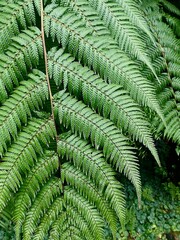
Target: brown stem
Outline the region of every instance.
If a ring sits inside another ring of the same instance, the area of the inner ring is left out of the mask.
[[[58,142],[59,138],[58,136],[56,123],[54,113],[54,106],[52,93],[51,88],[49,76],[48,71],[48,64],[47,53],[45,40],[44,27],[44,13],[43,4],[43,0],[40,0],[41,8],[41,31],[42,41],[44,56],[45,69],[47,84],[48,84],[48,88],[50,100],[51,110],[51,116],[54,123],[55,130],[55,134],[56,146],[57,147]],[[58,158],[59,160],[59,174],[61,178],[61,165],[60,158]]]

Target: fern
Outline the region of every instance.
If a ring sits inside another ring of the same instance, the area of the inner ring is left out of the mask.
[[[140,205],[141,201],[141,186],[138,147],[144,145],[151,153],[160,166],[160,163],[154,140],[158,138],[170,140],[176,144],[178,150],[180,143],[180,127],[179,113],[180,107],[179,38],[179,10],[167,1],[97,0],[48,0],[44,1],[40,0],[1,0],[0,5],[0,155],[0,225],[7,226],[3,222],[12,220],[15,228],[16,239],[30,240],[51,239],[74,239],[101,240],[105,239],[105,227],[108,226],[112,234],[112,239],[117,240],[118,223],[124,231],[127,213],[124,190],[121,179],[125,175],[134,185]]]

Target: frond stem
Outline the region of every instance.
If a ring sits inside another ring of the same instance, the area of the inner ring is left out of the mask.
[[[48,88],[50,100],[51,110],[51,117],[54,123],[55,131],[56,148],[56,153],[57,151],[57,146],[59,138],[58,135],[56,123],[54,113],[54,106],[53,97],[51,89],[50,81],[48,71],[48,63],[47,54],[45,38],[44,29],[44,15],[43,0],[40,0],[41,10],[41,33],[42,41],[44,56],[45,69],[47,84],[48,84]],[[59,177],[61,177],[61,164],[60,159],[58,156],[59,168]]]

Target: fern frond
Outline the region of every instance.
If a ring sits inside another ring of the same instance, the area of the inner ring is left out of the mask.
[[[36,23],[34,7],[33,1],[25,0],[23,1],[17,1],[13,4],[11,1],[9,4],[5,2],[1,2],[0,15],[0,53],[2,53],[8,46],[13,41],[12,37],[16,36],[20,33],[19,32],[20,27],[27,28],[27,23],[30,27]]]
[[[35,12],[34,5],[40,16],[40,1],[38,0],[3,0],[7,2],[7,3],[22,4],[24,1],[25,5],[24,10],[27,16],[28,15],[32,15],[34,12],[34,10]],[[34,14],[33,16],[35,16]]]
[[[146,33],[154,44],[155,44],[155,40],[153,34],[152,34],[148,25],[146,21],[140,8],[139,9],[139,5],[141,1],[127,0],[114,0],[123,8],[125,12],[129,17],[129,19],[133,24],[137,26]]]
[[[86,240],[94,240],[94,238],[93,234],[90,230],[88,223],[78,211],[73,207],[67,206],[66,209],[66,211],[61,213],[58,218],[52,225],[52,226],[49,237],[50,240],[59,240],[61,235],[61,230],[65,224],[66,226],[67,224],[68,221],[72,223],[73,222],[78,226]]]
[[[18,130],[21,126],[22,123],[27,125],[28,117],[31,117],[32,110],[36,110],[43,106],[43,104],[48,97],[48,92],[46,78],[44,74],[38,70],[34,70],[32,74],[29,74],[29,80],[21,82],[21,84],[13,93],[8,99],[0,108],[0,149],[1,155],[5,148],[7,151],[7,145],[11,140],[11,135],[15,139],[17,135]]]
[[[61,181],[57,178],[53,177],[55,178],[51,178],[41,189],[37,196],[32,205],[26,214],[25,221],[22,227],[23,231],[23,235],[24,239],[29,240],[33,239],[32,238],[32,235],[34,232],[38,223],[39,218],[43,216],[45,212],[49,208],[53,201],[55,197],[59,196],[60,195],[62,190],[62,186]]]
[[[57,171],[58,167],[58,159],[56,155],[54,153],[50,152],[44,152],[46,153],[42,157],[37,159],[37,163],[28,175],[26,179],[24,180],[23,184],[20,188],[15,199],[15,205],[14,203],[15,208],[13,212],[13,220],[15,224],[15,226],[16,238],[19,239],[21,231],[21,227],[25,219],[25,216],[28,209],[30,207],[42,185],[46,182],[51,175],[52,174]]]
[[[71,223],[68,221],[67,227],[64,227],[63,225],[62,233],[60,237],[60,240],[64,240],[68,239],[73,240],[80,240],[84,238],[84,236],[83,236],[81,231],[80,231],[79,227],[75,225],[75,226]]]
[[[140,197],[141,188],[140,185],[140,178],[138,168],[138,164],[137,159],[134,152],[134,148],[130,145],[127,138],[123,136],[119,130],[115,126],[112,122],[99,116],[100,115],[96,114],[89,108],[81,102],[72,97],[65,93],[60,92],[56,96],[57,100],[55,102],[55,112],[59,119],[60,123],[63,123],[65,127],[71,127],[72,132],[76,132],[83,136],[86,140],[90,137],[91,141],[97,149],[99,148],[103,148],[103,152],[107,159],[109,158],[112,164],[116,166],[119,171],[124,173],[133,183],[136,189],[138,197]]]
[[[146,9],[147,14],[149,14],[149,23],[152,29],[154,29],[154,34],[157,41],[158,42],[159,54],[161,54],[161,58],[163,59],[164,64],[162,69],[160,69],[161,78],[162,80],[160,86],[157,87],[157,94],[158,98],[163,110],[163,113],[166,124],[164,127],[161,121],[160,122],[158,117],[155,117],[154,122],[157,133],[162,133],[166,138],[171,139],[175,142],[179,144],[180,140],[180,118],[178,106],[178,101],[176,95],[176,90],[173,86],[173,79],[180,76],[179,68],[180,60],[179,62],[180,52],[178,47],[180,43],[179,39],[177,39],[172,29],[166,23],[162,21],[163,15],[164,17],[163,13],[156,5],[154,11],[149,10],[149,8]]]
[[[158,1],[164,6],[162,7],[164,7],[169,11],[172,13],[177,14],[175,15],[180,16],[180,10],[174,5],[170,2],[166,0],[161,1],[163,0]]]
[[[119,129],[123,129],[124,134],[128,131],[128,134],[133,136],[133,139],[137,139],[150,149],[150,150],[158,163],[160,162],[151,135],[149,124],[144,117],[142,112],[137,104],[129,97],[128,93],[119,86],[111,84],[107,84],[90,70],[86,67],[82,67],[82,65],[78,63],[68,54],[64,53],[62,49],[55,51],[58,49],[52,49],[49,53],[49,58],[48,62],[49,72],[50,76],[55,80],[55,83],[60,87],[63,83],[64,88],[68,88],[69,92],[77,96],[82,96],[85,104],[89,105],[94,109],[103,114],[105,118],[110,118]]]
[[[97,35],[108,38],[112,42],[112,37],[118,42],[120,49],[128,53],[126,54],[132,55],[136,57],[140,60],[147,64],[147,65],[153,72],[156,75],[150,60],[147,55],[145,42],[140,38],[142,38],[138,32],[136,27],[129,21],[128,17],[120,5],[114,2],[110,1],[101,1],[100,5],[95,4],[91,4],[95,9],[95,10],[90,6],[87,1],[83,1],[79,0],[75,1],[69,0],[70,1],[62,0],[57,0],[60,4],[66,6],[68,5],[76,14],[81,16],[82,20],[85,20],[86,26],[91,28],[93,32],[92,33],[93,35]],[[110,32],[106,29],[109,28]],[[100,16],[101,18],[103,21],[100,20]],[[89,2],[92,3],[92,1]]]
[[[62,175],[62,179],[66,181],[69,185],[78,190],[79,194],[82,194],[82,196],[86,197],[88,201],[94,205],[96,207],[107,222],[108,223],[113,234],[115,239],[117,228],[117,219],[109,204],[103,196],[103,195],[99,193],[99,189],[93,184],[93,182],[86,178],[86,176],[81,173],[81,171],[75,168],[70,164],[69,163],[65,163],[64,165],[63,163]],[[123,226],[124,220],[124,214],[123,214],[120,219]]]
[[[180,37],[180,19],[177,18],[170,15],[171,14],[164,13],[163,17],[164,16],[166,20],[166,21],[173,31],[177,37]]]
[[[55,0],[52,2],[57,3],[61,6],[67,7],[71,9],[70,10],[75,12],[76,14],[80,16],[85,23],[87,27],[87,28],[91,28],[92,32],[93,35],[97,35],[102,36],[109,38],[111,38],[110,33],[101,20],[98,15],[98,12],[93,9],[86,0],[80,1],[82,0],[74,1],[68,0],[70,1],[62,0]]]
[[[54,127],[52,121],[48,119],[43,121],[38,119],[34,119],[29,122],[27,127],[24,127],[23,131],[19,135],[16,142],[12,144],[1,160],[0,169],[0,192],[1,190],[0,199],[0,212],[2,211],[12,196],[13,192],[16,193],[23,181],[22,179],[24,175],[28,172],[33,165],[37,158],[37,154],[43,154],[43,149],[41,143],[47,144],[54,135]]]
[[[89,180],[90,178],[98,188],[100,193],[105,195],[105,198],[109,201],[111,206],[115,211],[117,215],[121,221],[122,225],[125,217],[125,205],[124,194],[122,190],[122,186],[115,178],[115,172],[106,161],[103,156],[101,152],[94,149],[85,141],[76,136],[72,135],[68,137],[64,135],[58,143],[58,153],[62,156],[66,156],[67,160],[72,161],[76,168],[81,169],[84,174],[88,176]]]
[[[75,207],[79,213],[83,216],[88,223],[89,227],[91,230],[95,239],[100,240],[104,239],[104,231],[103,226],[104,228],[104,223],[103,219],[97,210],[86,200],[81,196],[73,189],[69,188],[71,187],[66,187],[64,193],[64,199],[67,205]]]
[[[63,208],[63,201],[61,197],[60,198],[56,198],[41,220],[40,219],[40,223],[36,229],[35,233],[33,237],[34,240],[44,240],[45,237],[48,232],[48,231],[53,223],[58,217],[58,215],[62,212]]]
[[[155,91],[153,85],[144,78],[135,63],[123,52],[122,52],[117,46],[115,50],[114,44],[111,48],[111,42],[107,42],[104,38],[96,36],[92,36],[92,31],[86,28],[80,18],[74,14],[68,11],[68,8],[62,7],[58,7],[57,5],[51,4],[46,9],[45,16],[44,18],[46,27],[45,29],[47,36],[51,36],[53,40],[56,38],[62,44],[63,48],[67,47],[69,52],[70,52],[77,57],[80,62],[83,58],[83,63],[88,66],[93,68],[94,71],[100,74],[102,78],[106,79],[110,82],[120,84],[126,89],[128,90],[133,99],[137,100],[141,105],[148,105],[152,109],[156,111],[163,119],[159,105],[157,102],[154,92]]]
[[[7,92],[11,92],[12,91],[14,86],[18,86],[20,81],[22,81],[27,74],[27,69],[32,69],[32,67],[37,67],[37,66],[39,62],[39,57],[42,57],[43,52],[42,48],[41,33],[38,28],[34,27],[31,27],[31,28],[18,35],[18,36],[12,39],[13,41],[9,47],[7,49],[5,54],[0,54],[0,88],[1,94],[0,99],[0,103],[4,101],[7,97]]]
[[[110,1],[100,1],[98,6],[96,3],[91,5],[96,9],[96,11],[88,5],[88,2],[79,0],[80,1],[69,1],[71,5],[72,10],[79,14],[85,21],[87,25],[88,22],[93,31],[94,35],[98,35],[104,37],[109,38],[109,41],[112,41],[112,37],[116,40],[121,50],[125,51],[129,55],[134,57],[140,60],[148,66],[156,77],[157,78],[155,71],[146,51],[146,46],[145,41],[142,41],[142,37],[139,33],[137,27],[130,22],[127,15],[121,5],[117,3]],[[104,24],[110,31],[108,35],[106,28],[104,28]],[[100,22],[99,20],[99,16],[104,21]],[[92,3],[92,1],[89,2]]]

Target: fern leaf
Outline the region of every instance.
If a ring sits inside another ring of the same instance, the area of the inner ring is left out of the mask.
[[[101,79],[86,67],[82,67],[82,65],[74,61],[74,59],[68,54],[64,54],[62,49],[58,50],[54,49],[49,53],[49,59],[48,63],[49,71],[50,76],[54,79],[57,85],[60,86],[63,84],[64,88],[68,88],[69,92],[77,96],[82,96],[85,104],[90,105],[93,109],[97,110],[102,113],[105,118],[109,117],[119,129],[123,129],[124,134],[128,131],[129,135],[133,135],[133,139],[137,139],[150,149],[150,150],[157,161],[160,164],[159,158],[152,139],[148,124],[137,104],[129,97],[128,93],[117,85],[109,84],[104,83],[102,79]]]
[[[3,1],[1,4],[0,16],[0,53],[7,48],[10,43],[13,42],[12,38],[13,36],[17,36],[19,33],[19,26],[22,26],[23,28],[27,28],[27,24],[31,26],[35,24],[36,21],[34,8],[33,1],[25,0],[23,1],[16,1],[16,4],[10,3],[9,4],[5,3],[3,5]]]
[[[128,0],[115,0],[124,10],[129,17],[130,21],[134,24],[136,25],[147,34],[153,43],[155,44],[155,42],[153,34],[152,34],[148,25],[139,6],[140,1]]]
[[[75,56],[77,56],[79,60],[83,59],[84,64],[92,67],[94,71],[99,73],[103,79],[107,79],[108,77],[109,82],[121,84],[124,88],[128,90],[133,99],[136,99],[140,104],[147,105],[154,110],[163,118],[162,114],[156,99],[154,92],[154,88],[151,83],[146,80],[141,74],[138,68],[134,62],[129,59],[127,55],[122,52],[119,48],[111,48],[111,43],[106,41],[105,38],[92,36],[92,31],[86,28],[82,22],[79,17],[72,13],[66,8],[61,7],[57,7],[57,5],[51,4],[46,9],[45,17],[46,33],[48,37],[49,33],[54,41],[55,37],[60,42],[65,43],[64,48],[67,47],[70,52]]]
[[[116,170],[117,169],[125,174],[131,180],[135,187],[138,195],[140,198],[140,179],[139,175],[137,159],[134,153],[134,149],[129,143],[127,138],[122,135],[111,121],[104,119],[98,115],[94,113],[91,109],[86,107],[83,103],[78,101],[67,94],[61,92],[57,96],[57,101],[55,102],[55,106],[56,116],[58,113],[59,120],[67,127],[71,127],[72,132],[76,132],[82,135],[86,140],[90,136],[92,142],[98,150],[99,147],[103,148],[103,152],[106,158],[110,158],[111,163],[116,166]]]
[[[53,203],[47,211],[46,213],[41,220],[40,223],[36,229],[35,233],[33,237],[34,240],[44,240],[45,237],[48,232],[48,231],[53,223],[58,217],[58,215],[62,212],[63,208],[63,203],[62,198],[56,198]]]
[[[5,154],[1,161],[0,168],[0,192],[1,190],[0,199],[0,213],[11,198],[13,192],[16,192],[19,188],[23,181],[22,179],[24,174],[28,174],[27,173],[33,165],[37,158],[37,153],[42,154],[43,150],[41,143],[47,143],[53,136],[54,128],[51,120],[40,121],[34,119],[34,120],[30,121],[27,127],[24,128],[17,138],[17,141],[11,145],[11,146]]]
[[[67,206],[66,211],[59,215],[58,219],[52,224],[52,226],[49,239],[52,240],[60,240],[61,230],[65,224],[66,225],[68,221],[70,222],[74,222],[74,224],[80,228],[83,235],[83,236],[90,240],[94,240],[94,237],[90,230],[87,222],[79,212],[73,207]]]
[[[29,240],[33,239],[32,238],[32,235],[34,232],[38,223],[39,218],[44,215],[44,212],[49,208],[53,201],[55,197],[59,196],[61,193],[62,189],[62,185],[59,179],[57,178],[52,178],[43,186],[37,196],[29,210],[26,215],[24,224],[23,225],[23,235],[24,239]]]
[[[71,187],[66,187],[64,193],[64,197],[66,204],[67,204],[76,208],[78,211],[85,219],[88,223],[90,228],[91,228],[91,232],[93,232],[93,235],[95,239],[100,240],[104,239],[104,228],[103,230],[104,223],[102,218],[98,211],[81,196],[73,189],[69,188]]]
[[[86,141],[82,140],[78,136],[71,135],[70,137],[64,136],[58,143],[58,151],[61,156],[66,156],[67,160],[71,160],[77,169],[82,169],[83,173],[93,180],[93,181],[98,188],[100,193],[105,194],[106,199],[109,201],[111,206],[115,211],[121,222],[123,227],[125,215],[125,206],[124,195],[122,191],[122,187],[120,183],[115,179],[115,172],[106,161],[103,156],[101,152],[93,149]]]
[[[163,113],[166,124],[164,127],[161,121],[160,122],[158,117],[155,117],[154,122],[155,127],[157,133],[162,133],[166,138],[171,139],[175,142],[179,144],[180,140],[179,136],[180,130],[180,122],[178,106],[178,101],[176,95],[176,91],[173,86],[173,77],[180,77],[179,66],[179,60],[180,52],[178,51],[179,41],[176,37],[172,29],[168,25],[168,24],[162,21],[163,15],[162,11],[156,6],[152,14],[148,7],[146,10],[150,15],[149,20],[150,25],[154,30],[154,34],[158,43],[159,50],[159,54],[161,54],[164,64],[163,63],[163,68],[160,68],[160,72],[162,81],[160,85],[157,89],[158,97],[160,103],[163,108]]]
[[[104,218],[109,224],[111,230],[113,234],[115,239],[117,229],[116,228],[117,221],[116,217],[109,204],[103,196],[103,195],[99,193],[99,189],[89,180],[87,179],[85,175],[82,174],[80,170],[76,169],[71,165],[69,163],[65,163],[64,165],[63,163],[62,177],[69,185],[78,190],[79,194],[81,194],[85,197],[86,197],[89,202],[96,206],[99,211]],[[122,215],[120,221],[121,219],[122,225],[124,220],[123,218],[122,220]]]
[[[172,13],[177,14],[175,15],[180,16],[180,10],[174,5],[168,1],[166,0],[162,0],[164,1],[160,0],[160,3],[168,10]]]
[[[27,69],[29,69],[38,65],[39,61],[39,56],[43,57],[42,56],[42,52],[43,54],[42,48],[41,33],[38,28],[33,27],[28,30],[26,30],[15,38],[13,38],[13,42],[7,49],[5,54],[0,54],[0,85],[2,89],[1,91],[2,95],[0,97],[0,102],[3,102],[7,97],[7,92],[11,92],[13,89],[14,85],[17,86],[19,85],[19,81],[21,81],[25,78],[22,78],[27,75]]]
[[[93,4],[91,0],[92,5],[97,11],[93,10],[93,8],[89,6],[88,2],[79,0],[77,1],[72,1],[70,0],[69,3],[72,11],[81,16],[82,20],[85,20],[87,27],[91,27],[92,31],[93,31],[93,35],[97,35],[108,38],[111,42],[112,37],[118,42],[120,49],[125,51],[127,54],[132,55],[140,60],[146,64],[151,70],[156,77],[157,77],[152,64],[147,54],[146,49],[146,45],[142,38],[138,32],[136,27],[132,25],[132,24],[129,20],[127,15],[122,7],[118,4],[114,2],[110,1],[102,1],[98,3],[101,5]],[[67,0],[60,0],[59,2],[65,6],[67,5]],[[109,28],[110,32],[108,32],[104,25]],[[99,15],[103,21],[100,22]]]
[[[0,108],[0,149],[1,155],[4,148],[6,151],[8,142],[11,142],[11,135],[15,139],[17,135],[18,130],[21,126],[22,123],[27,125],[28,117],[31,117],[31,112],[36,109],[43,106],[43,102],[48,98],[48,92],[46,79],[44,74],[40,71],[34,70],[33,74],[29,74],[29,80],[20,83],[22,84],[15,90],[11,96]]]
[[[45,152],[45,155],[37,160],[38,161],[34,168],[32,170],[24,181],[23,184],[19,190],[15,199],[15,208],[13,212],[13,220],[15,224],[15,226],[16,238],[19,239],[21,231],[21,227],[25,219],[25,215],[29,207],[30,207],[42,185],[51,175],[53,173],[58,170],[58,159],[56,155],[49,152]]]

